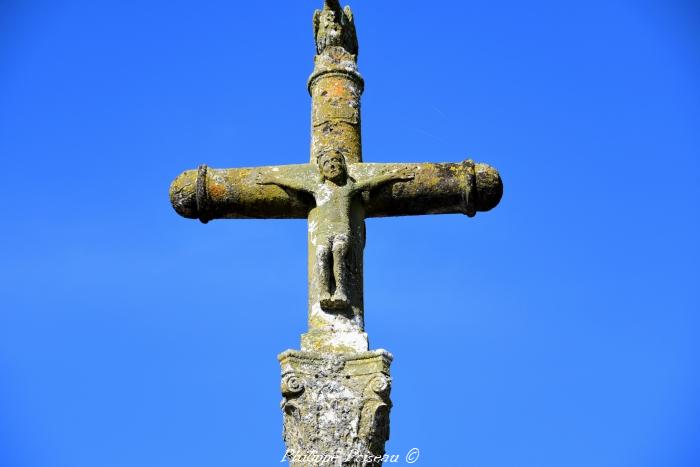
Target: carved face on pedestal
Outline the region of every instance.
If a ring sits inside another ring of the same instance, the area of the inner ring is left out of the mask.
[[[342,154],[336,151],[321,155],[318,159],[318,165],[322,180],[329,180],[338,185],[344,184],[347,176],[347,172],[345,160]]]

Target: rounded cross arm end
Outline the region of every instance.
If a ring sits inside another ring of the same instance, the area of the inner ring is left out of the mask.
[[[181,174],[171,183],[169,191],[170,201],[175,211],[180,215],[186,218],[193,219],[198,219],[199,217],[197,198],[197,189],[198,169],[185,171]]]
[[[491,210],[499,204],[503,194],[503,184],[499,173],[496,169],[485,163],[478,163],[474,165],[475,185],[475,204],[476,210],[482,212]]]

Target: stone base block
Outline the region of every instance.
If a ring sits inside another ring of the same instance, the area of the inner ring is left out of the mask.
[[[293,467],[323,466],[364,467],[381,467],[385,444],[389,437],[389,423],[391,379],[389,369],[393,356],[385,350],[340,354],[287,350],[278,356],[281,366],[283,399],[281,405],[284,418],[284,438],[287,448],[287,458]]]

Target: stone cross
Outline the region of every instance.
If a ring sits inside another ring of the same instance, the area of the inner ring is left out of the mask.
[[[310,163],[250,168],[214,169],[204,165],[181,174],[171,185],[170,196],[173,207],[182,216],[206,222],[215,219],[250,218],[308,218],[308,331],[302,336],[301,351],[288,350],[279,357],[282,364],[286,443],[291,464],[301,466],[316,463],[305,456],[331,456],[333,461],[325,465],[380,465],[388,433],[390,353],[382,350],[370,352],[364,325],[363,279],[363,257],[366,218],[430,214],[461,213],[471,217],[480,211],[488,211],[497,205],[502,195],[502,184],[498,172],[490,166],[468,160],[456,163],[362,163],[360,100],[365,83],[357,69],[358,45],[353,14],[349,7],[341,8],[337,0],[325,0],[323,9],[314,12],[313,23],[317,51],[314,70],[307,84],[312,99]]]

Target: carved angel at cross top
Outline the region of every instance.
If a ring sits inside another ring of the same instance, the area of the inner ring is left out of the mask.
[[[321,54],[326,47],[334,46],[343,47],[349,54],[358,55],[358,43],[352,10],[348,5],[343,10],[338,0],[326,0],[324,6],[323,10],[316,10],[313,17],[314,35],[317,48],[317,53]]]

